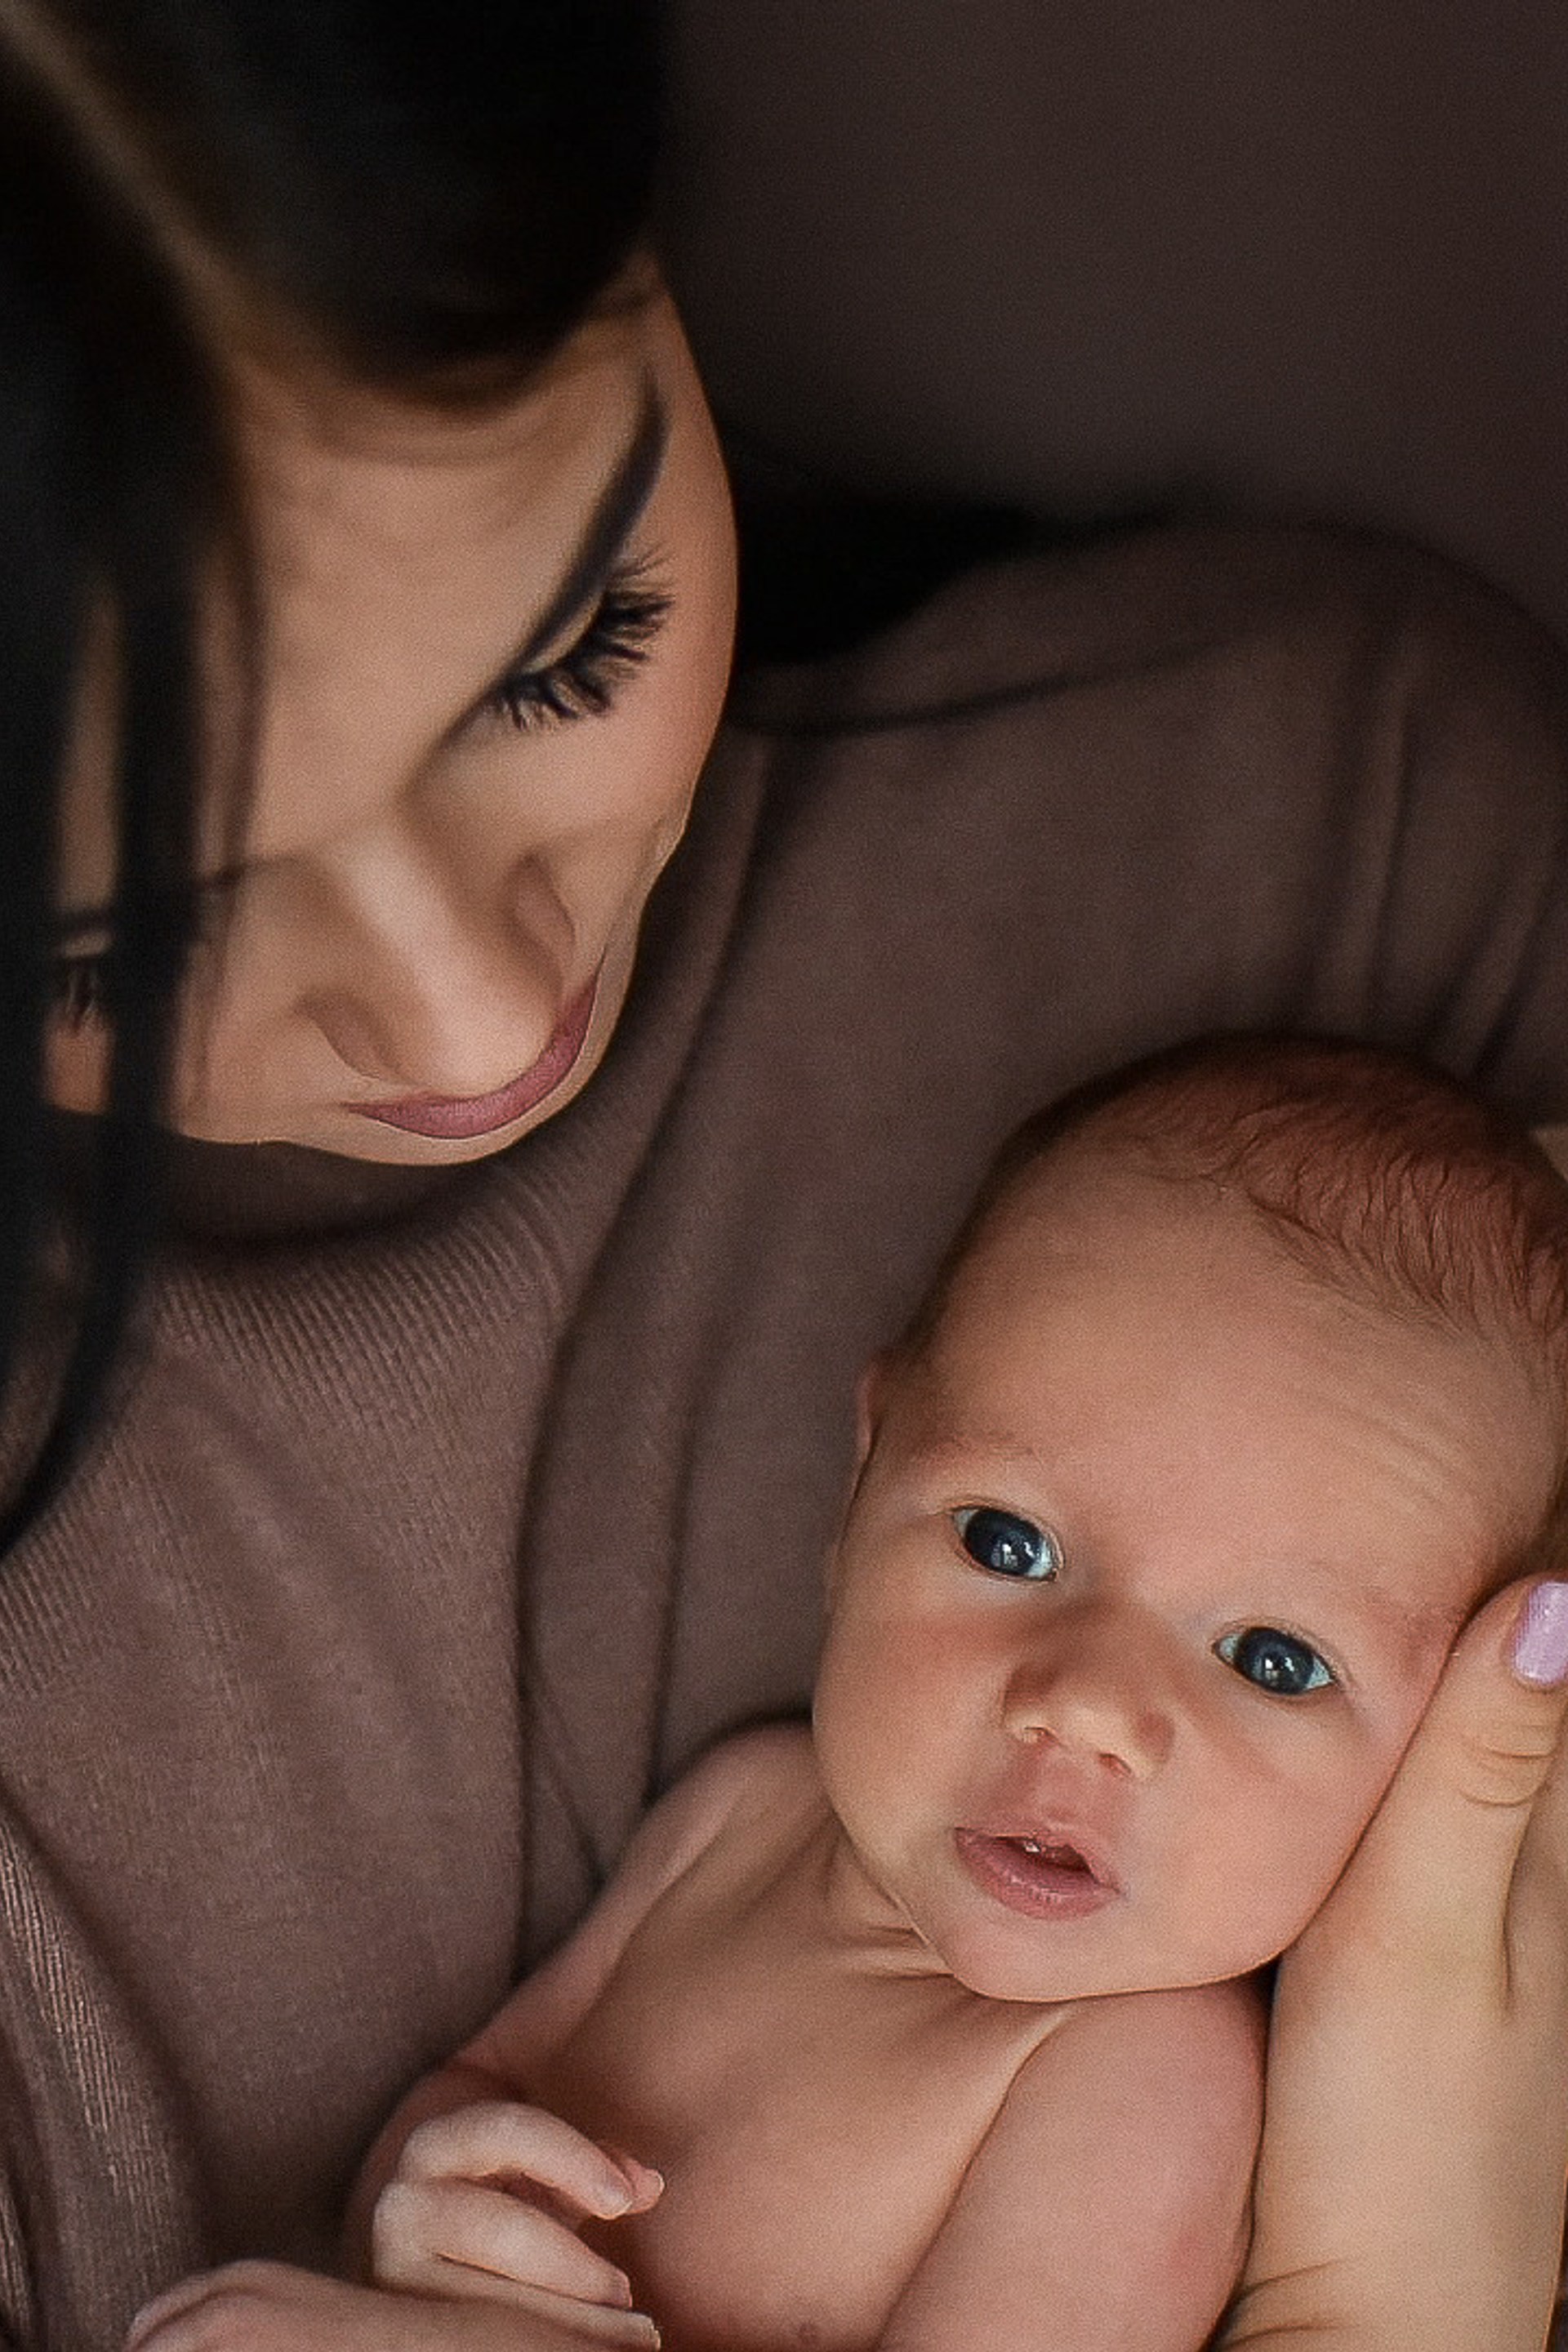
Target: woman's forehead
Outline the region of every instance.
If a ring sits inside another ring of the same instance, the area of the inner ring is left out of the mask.
[[[687,379],[670,357],[660,303],[629,307],[583,330],[534,383],[504,406],[442,413],[337,384],[253,371],[245,378],[238,419],[257,632],[241,639],[232,598],[215,593],[206,621],[206,716],[214,772],[245,735],[256,788],[247,792],[246,859],[289,856],[321,830],[321,777],[330,775],[346,823],[358,806],[357,777],[374,799],[391,777],[413,773],[528,639],[578,558],[630,451],[682,404]],[[68,900],[93,905],[110,891],[108,829],[101,808],[103,724],[92,730],[98,754],[78,761],[65,814]],[[214,837],[200,844],[202,868],[226,865],[235,854],[225,792],[213,796]],[[88,698],[104,721],[100,693]]]
[[[317,572],[357,548],[447,554],[535,517],[546,528],[553,511],[586,488],[604,451],[623,437],[647,379],[658,373],[658,343],[653,315],[641,309],[584,328],[535,381],[506,401],[479,409],[439,409],[315,377],[296,380],[253,369],[240,377],[237,436],[256,547],[269,585],[283,586],[296,571]]]

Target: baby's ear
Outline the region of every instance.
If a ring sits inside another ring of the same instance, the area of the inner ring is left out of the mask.
[[[837,1590],[839,1549],[881,1415],[889,1372],[889,1358],[884,1354],[872,1359],[859,1376],[856,1394],[856,1437],[854,1455],[839,1516],[837,1530],[828,1550],[826,1565],[826,1586],[830,1604]]]
[[[857,1388],[857,1426],[854,1473],[857,1479],[866,1464],[886,1400],[886,1394],[892,1374],[890,1353],[884,1351],[873,1357],[861,1372]]]

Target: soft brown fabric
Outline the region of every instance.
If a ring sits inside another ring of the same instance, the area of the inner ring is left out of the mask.
[[[745,689],[649,919],[635,994],[603,1072],[561,1118],[391,1228],[263,1245],[188,1240],[156,1288],[126,1402],[95,1460],[0,1580],[0,2296],[16,2346],[109,2352],[139,2299],[193,2265],[254,2251],[324,2263],[355,2158],[403,2085],[489,2011],[517,1965],[574,1916],[652,1789],[721,1727],[804,1701],[812,1671],[818,1563],[845,1477],[856,1369],[903,1316],[1000,1135],[1061,1085],[1139,1049],[1220,1023],[1363,1029],[1427,1050],[1536,1115],[1568,1114],[1568,789],[1556,662],[1512,616],[1402,554],[1291,540],[1189,536],[1009,569],[960,584],[893,639],[828,673],[779,675]]]

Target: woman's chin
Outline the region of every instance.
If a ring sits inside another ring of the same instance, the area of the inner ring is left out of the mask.
[[[273,1132],[247,1133],[182,1120],[174,1131],[183,1144],[213,1151],[243,1152],[293,1152],[363,1166],[426,1170],[456,1169],[495,1157],[558,1114],[581,1088],[577,1084],[561,1088],[533,1112],[477,1135],[431,1135],[342,1108],[291,1122],[279,1119]]]

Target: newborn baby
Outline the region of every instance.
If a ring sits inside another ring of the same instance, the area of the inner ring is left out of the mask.
[[[670,2352],[1190,2352],[1217,2319],[1240,2267],[1259,2113],[1263,2002],[1255,1974],[1297,1936],[1332,1885],[1390,1778],[1459,1626],[1483,1596],[1531,1565],[1560,1567],[1568,1333],[1568,1192],[1536,1148],[1450,1082],[1362,1047],[1223,1040],[1160,1057],[1047,1111],[1009,1146],[912,1327],[862,1381],[858,1475],[828,1569],[828,1622],[812,1723],[744,1732],[712,1752],[652,1811],[591,1916],[452,2063],[417,2087],[377,2143],[356,2203],[361,2266],[418,2293],[507,2298],[611,2343],[662,2339]]]

